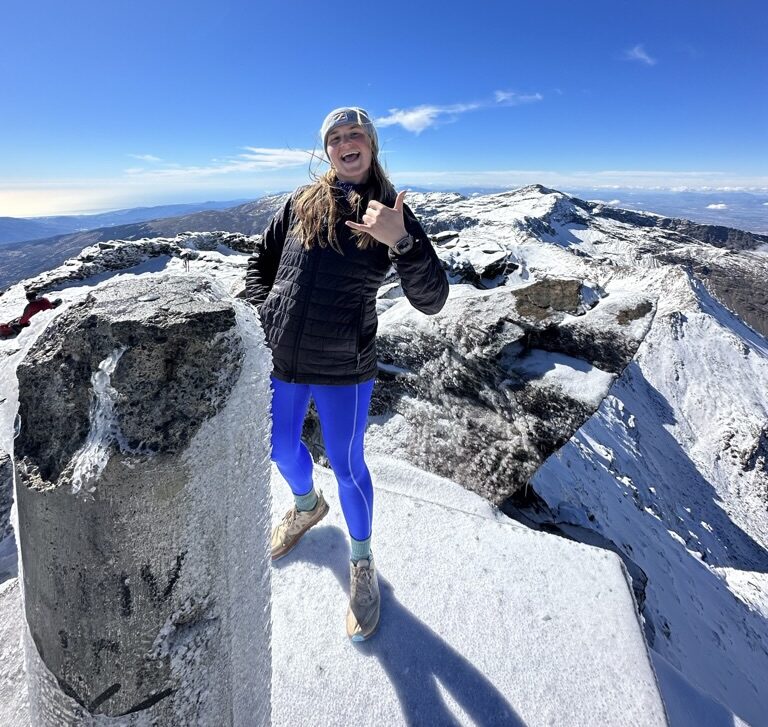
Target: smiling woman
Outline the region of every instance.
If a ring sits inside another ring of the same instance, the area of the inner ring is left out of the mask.
[[[367,176],[372,161],[372,140],[359,123],[341,125],[332,129],[327,138],[327,152],[338,179],[342,182],[349,182],[355,184],[361,184]]]
[[[448,295],[448,280],[425,232],[404,201],[405,191],[397,194],[378,161],[378,136],[369,115],[362,108],[350,107],[333,110],[322,123],[321,138],[332,168],[312,184],[297,190],[269,226],[248,264],[246,295],[258,309],[267,341],[273,353],[272,458],[294,493],[295,505],[272,532],[272,558],[286,556],[306,531],[319,522],[330,510],[322,492],[314,490],[311,457],[300,437],[310,398],[314,399],[321,424],[326,451],[339,486],[339,497],[351,539],[350,602],[347,617],[347,633],[355,641],[367,639],[378,625],[380,610],[379,588],[371,549],[373,488],[363,451],[367,415],[377,369],[376,339],[376,294],[392,263],[398,271],[406,297],[419,310],[430,315],[440,311]]]

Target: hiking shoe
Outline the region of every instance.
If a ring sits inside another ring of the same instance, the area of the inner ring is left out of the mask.
[[[346,620],[347,634],[353,641],[363,641],[370,637],[378,625],[380,614],[380,595],[376,571],[372,555],[370,560],[364,559],[350,563],[350,602]]]
[[[329,507],[323,496],[322,491],[318,490],[318,501],[314,509],[310,511],[301,511],[294,505],[284,516],[278,525],[273,528],[271,538],[271,555],[273,560],[283,557],[296,545],[305,532],[318,523],[329,512]]]

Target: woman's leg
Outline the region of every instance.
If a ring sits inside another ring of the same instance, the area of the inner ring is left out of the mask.
[[[368,412],[374,379],[360,384],[344,386],[330,385],[311,385],[311,392],[317,407],[327,454],[339,486],[339,497],[349,532],[352,539],[353,559],[366,558],[370,551],[370,539],[372,530],[373,490],[370,474],[364,460],[363,444]]]
[[[301,507],[298,498],[313,495],[312,464],[310,452],[301,440],[302,427],[309,403],[310,389],[308,385],[287,383],[271,377],[273,393],[272,404],[272,459],[289,485],[297,501],[298,509],[312,509],[313,503],[307,503],[310,507]]]

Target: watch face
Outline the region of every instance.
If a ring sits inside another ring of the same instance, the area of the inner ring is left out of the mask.
[[[409,235],[401,240],[396,244],[396,251],[399,255],[409,251],[413,246],[414,242],[413,238]]]

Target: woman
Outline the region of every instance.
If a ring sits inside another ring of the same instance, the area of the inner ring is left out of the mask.
[[[392,263],[399,274],[405,295],[416,308],[429,315],[440,311],[448,295],[448,281],[428,238],[410,210],[403,203],[405,192],[396,193],[378,161],[378,135],[366,110],[350,107],[333,110],[322,123],[321,138],[331,169],[312,184],[297,190],[270,224],[247,266],[246,298],[258,308],[267,341],[273,353],[272,458],[294,493],[295,505],[272,531],[272,558],[280,558],[290,551],[306,531],[327,515],[328,507],[322,493],[313,487],[311,456],[300,438],[310,396],[315,400],[327,455],[339,486],[339,497],[351,539],[351,583],[346,632],[355,641],[367,639],[378,625],[380,606],[379,590],[371,548],[373,488],[363,454],[364,434],[377,365],[375,338],[377,329],[376,294]]]

